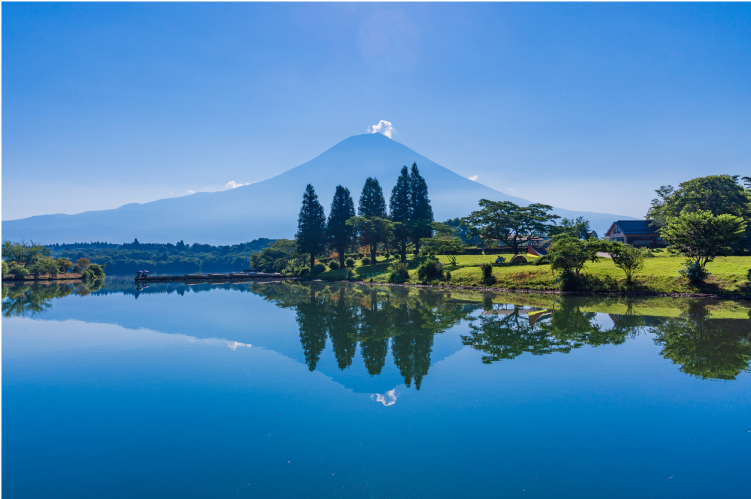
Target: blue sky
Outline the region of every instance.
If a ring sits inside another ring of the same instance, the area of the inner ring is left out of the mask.
[[[643,216],[656,188],[706,174],[751,174],[751,4],[178,4],[2,4],[2,218],[6,220],[47,213],[74,213],[181,195],[189,191],[225,189],[228,182],[245,183],[263,180],[307,161],[338,142],[384,119],[394,124],[394,139],[456,172],[510,194],[566,208]]]

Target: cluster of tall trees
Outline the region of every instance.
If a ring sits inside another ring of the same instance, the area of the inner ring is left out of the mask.
[[[751,254],[751,177],[741,177],[737,175],[712,175],[697,178],[681,183],[677,189],[667,184],[656,191],[657,195],[647,213],[647,218],[653,220],[660,228],[661,236],[673,249],[678,251],[702,268],[717,256],[733,254]]]
[[[377,179],[369,177],[366,181],[361,193],[356,215],[353,200],[349,190],[340,185],[336,188],[328,219],[312,185],[307,185],[298,219],[298,230],[296,236],[298,252],[309,255],[312,267],[316,257],[328,249],[339,254],[340,266],[344,266],[345,253],[358,242],[369,248],[371,261],[375,263],[379,244],[396,248],[402,260],[406,261],[407,247],[411,241],[419,251],[420,240],[432,234],[433,211],[429,200],[427,183],[420,174],[417,165],[413,164],[411,168],[403,167],[391,194],[388,210],[382,189]]]

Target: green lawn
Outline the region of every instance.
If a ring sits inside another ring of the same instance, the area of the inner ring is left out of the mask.
[[[599,291],[706,293],[751,295],[751,284],[747,279],[747,273],[751,266],[751,257],[720,257],[706,267],[712,274],[704,284],[696,286],[679,277],[678,272],[683,266],[684,258],[662,254],[645,260],[644,270],[636,276],[633,284],[627,285],[623,271],[616,267],[610,259],[602,258],[596,263],[588,263],[583,272],[587,278],[586,290]],[[476,286],[515,289],[542,290],[556,290],[560,288],[548,265],[534,265],[535,257],[524,255],[531,263],[516,265],[506,263],[495,266],[493,273],[496,282],[490,285],[482,283],[479,264],[494,262],[497,255],[465,255],[457,257],[457,266],[450,266],[447,256],[439,256],[440,260],[452,274],[452,280],[433,283],[453,286]],[[388,269],[394,258],[386,259],[379,259],[375,265],[361,266],[359,260],[354,270],[356,280],[371,280],[385,283],[388,279]],[[426,257],[412,257],[408,260],[410,271],[410,283],[418,283],[416,268],[425,261]],[[315,278],[340,280],[346,278],[346,270],[341,269],[320,274]],[[508,262],[513,255],[503,255]]]

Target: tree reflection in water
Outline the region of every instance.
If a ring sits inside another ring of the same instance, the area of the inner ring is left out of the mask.
[[[2,290],[2,309],[4,317],[21,316],[31,317],[42,313],[51,308],[53,299],[64,297],[73,294],[84,296],[102,287],[103,280],[90,281],[86,286],[82,283],[40,282],[25,283],[23,282],[3,283]]]
[[[301,343],[308,368],[314,370],[325,347],[326,339],[330,339],[339,368],[343,370],[352,365],[358,342],[365,366],[371,377],[380,374],[385,364],[390,345],[393,358],[406,386],[419,389],[430,366],[434,335],[444,332],[464,319],[469,319],[472,311],[479,307],[452,302],[445,294],[405,287],[396,288],[357,286],[290,285],[282,287],[260,286],[257,292],[281,307],[295,308]]]
[[[676,318],[667,318],[652,329],[656,336],[655,343],[663,347],[661,353],[663,357],[681,366],[680,370],[685,373],[703,379],[734,380],[740,373],[748,371],[751,358],[751,326],[748,320],[726,319],[709,319],[710,311],[706,307],[695,305],[690,307]]]
[[[306,365],[314,371],[329,339],[339,368],[343,370],[352,366],[359,345],[366,371],[372,376],[378,376],[385,366],[389,348],[405,384],[419,390],[430,366],[434,337],[466,319],[470,331],[462,337],[463,343],[482,353],[481,362],[488,363],[513,359],[524,353],[539,355],[566,353],[584,346],[619,345],[642,333],[654,334],[654,341],[662,348],[661,355],[679,366],[682,372],[701,379],[733,380],[748,369],[751,358],[751,319],[712,319],[711,313],[736,307],[745,318],[747,305],[668,298],[642,299],[639,311],[664,310],[663,316],[636,313],[633,299],[613,298],[583,298],[548,295],[497,295],[416,288],[308,283],[226,284],[220,286],[228,291],[252,292],[280,307],[294,309]],[[188,287],[182,284],[155,285],[148,289],[134,289],[131,280],[107,280],[107,287],[100,289],[103,283],[15,283],[3,285],[3,316],[34,316],[50,309],[53,299],[72,295],[123,293],[138,298],[139,294],[205,292],[220,288],[208,285]],[[609,312],[610,321],[598,321],[596,311]],[[664,317],[673,314],[680,309],[677,317]],[[502,305],[497,302],[522,303]]]

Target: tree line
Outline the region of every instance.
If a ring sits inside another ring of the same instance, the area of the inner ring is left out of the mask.
[[[411,242],[415,247],[415,251],[419,251],[421,239],[431,235],[433,230],[433,212],[428,194],[428,186],[414,162],[410,170],[404,166],[391,193],[387,213],[387,207],[382,188],[376,178],[368,177],[360,194],[357,213],[349,189],[340,185],[336,187],[328,219],[311,183],[307,185],[298,219],[298,228],[295,239],[299,253],[308,255],[311,267],[315,264],[316,257],[329,250],[336,253],[341,267],[345,267],[345,255],[357,243],[368,248],[370,254],[369,263],[376,263],[378,244],[385,244],[388,250],[395,250],[404,262],[407,257],[407,245]]]

